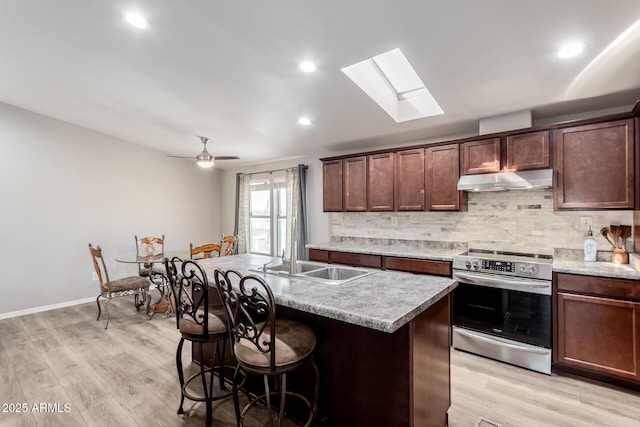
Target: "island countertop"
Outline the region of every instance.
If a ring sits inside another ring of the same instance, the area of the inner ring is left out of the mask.
[[[390,333],[394,332],[430,307],[453,290],[458,284],[452,278],[387,271],[371,270],[373,274],[338,285],[329,285],[300,278],[253,272],[250,268],[259,267],[278,258],[252,254],[240,254],[232,256],[199,260],[199,264],[203,266],[210,282],[214,282],[214,269],[219,268],[224,270],[233,269],[243,274],[255,274],[262,277],[270,286],[279,305],[364,327]]]

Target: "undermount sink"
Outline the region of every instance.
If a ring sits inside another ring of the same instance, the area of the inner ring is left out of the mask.
[[[303,274],[306,278],[313,281],[317,281],[328,284],[340,284],[372,274],[374,273],[367,270],[349,267],[343,267],[331,266]]]
[[[252,271],[275,274],[286,275],[290,275],[290,265],[287,261],[276,264],[272,264],[265,267],[256,267],[249,269]],[[314,262],[304,261],[297,261],[295,265],[294,274],[298,274],[320,269],[326,267],[326,264]]]
[[[251,268],[250,270],[256,272],[286,276],[295,277],[321,283],[335,285],[348,282],[374,273],[364,269],[351,267],[330,265],[321,263],[306,261],[297,261],[295,265],[294,273],[290,274],[290,266],[287,262]]]

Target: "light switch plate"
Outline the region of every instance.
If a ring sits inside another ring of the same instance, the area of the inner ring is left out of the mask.
[[[580,229],[584,231],[588,231],[591,227],[591,230],[593,230],[592,221],[592,217],[580,217]]]

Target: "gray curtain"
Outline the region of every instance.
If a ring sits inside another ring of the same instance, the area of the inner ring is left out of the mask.
[[[298,205],[297,209],[298,215],[298,219],[296,224],[298,231],[297,259],[304,260],[308,260],[306,245],[308,241],[307,222],[306,184],[306,172],[309,166],[301,164],[300,163],[297,167],[298,173],[298,188],[295,190],[299,193],[297,199]]]
[[[238,239],[239,225],[239,221],[240,211],[239,213],[240,205],[240,179],[241,181],[240,173],[236,173],[236,187],[235,210],[235,218],[233,235]],[[234,250],[237,255],[238,252],[238,244],[236,244]]]
[[[248,238],[249,210],[249,189],[250,177],[246,174],[238,173],[236,176],[236,183],[237,187],[236,196],[236,223],[234,227],[234,233],[237,238],[236,254],[245,253],[249,251]]]

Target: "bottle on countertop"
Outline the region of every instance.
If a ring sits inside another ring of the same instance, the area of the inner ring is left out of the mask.
[[[584,247],[584,261],[592,262],[596,261],[597,243],[594,237],[590,226],[588,231],[587,236],[584,240],[583,249]]]

